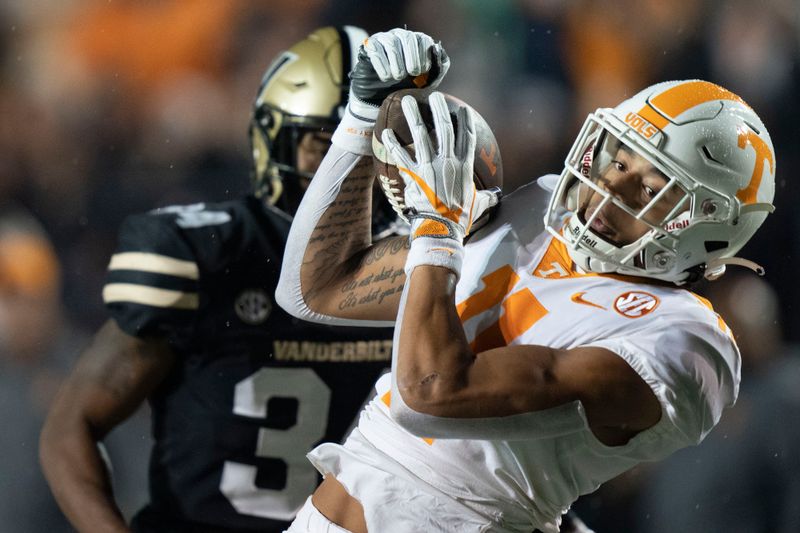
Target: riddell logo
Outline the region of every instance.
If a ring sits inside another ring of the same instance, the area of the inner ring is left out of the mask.
[[[674,220],[667,223],[664,228],[667,232],[671,232],[679,229],[683,229],[689,226],[690,223],[689,220]]]
[[[659,132],[659,130],[635,112],[629,112],[625,118],[625,122],[646,138],[649,139]]]
[[[587,235],[585,234],[581,237],[581,241],[592,248],[595,248],[597,245],[597,240],[593,239]]]
[[[597,244],[597,240],[593,239],[588,235],[584,233],[580,238],[582,242],[592,248],[595,248]],[[578,227],[572,227],[571,230],[572,234],[576,237],[582,232]]]
[[[593,158],[593,150],[594,144],[591,144],[585,152],[582,158],[581,162],[581,166],[580,170],[582,175],[585,177],[589,177]]]

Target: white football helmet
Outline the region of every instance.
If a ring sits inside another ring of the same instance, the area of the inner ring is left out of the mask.
[[[569,154],[544,218],[547,230],[566,245],[573,260],[583,270],[600,273],[612,272],[654,278],[680,284],[704,277],[712,279],[724,274],[725,264],[740,264],[761,271],[754,263],[732,256],[743,247],[774,208],[775,156],[770,136],[760,118],[740,97],[717,85],[699,80],[665,82],[653,85],[612,109],[600,108],[588,117]],[[652,187],[635,171],[625,194],[620,194],[612,176],[629,171],[618,159],[628,159],[658,178],[659,185]],[[634,239],[616,240],[615,235],[631,234],[631,228],[640,228]]]

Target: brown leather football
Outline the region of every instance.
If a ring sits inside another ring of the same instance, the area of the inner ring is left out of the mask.
[[[383,129],[392,129],[400,143],[410,154],[414,154],[413,139],[401,106],[401,99],[408,94],[414,96],[417,100],[421,115],[429,133],[435,149],[436,137],[432,115],[427,99],[429,92],[417,89],[405,89],[391,94],[382,103],[374,130],[372,142],[374,167],[384,193],[396,212],[405,218],[402,214],[404,207],[404,182],[398,171],[396,164],[390,159],[381,139]],[[454,130],[457,135],[458,129],[457,111],[463,106],[472,109],[476,138],[473,180],[478,190],[499,187],[502,191],[503,179],[502,162],[498,145],[494,135],[484,118],[470,106],[461,100],[449,94],[443,93],[449,108]]]

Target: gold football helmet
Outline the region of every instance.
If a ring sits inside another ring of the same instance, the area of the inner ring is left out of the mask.
[[[309,179],[313,176],[314,168],[302,168],[298,161],[298,147],[308,133],[313,133],[315,146],[328,148],[330,136],[343,115],[349,90],[349,73],[356,60],[359,47],[368,35],[364,30],[352,26],[320,28],[277,56],[265,73],[255,101],[249,132],[253,161],[252,175],[255,195],[293,214]]]

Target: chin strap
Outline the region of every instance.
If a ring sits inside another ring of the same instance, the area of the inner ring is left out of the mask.
[[[737,257],[731,257],[729,258],[718,258],[707,262],[703,277],[708,280],[712,281],[720,278],[726,272],[726,265],[735,265],[744,267],[750,269],[760,276],[765,275],[765,268],[752,261]],[[745,214],[753,212],[765,212],[770,213],[774,212],[775,208],[773,204],[766,202],[748,204],[741,207],[740,214]]]
[[[761,266],[754,262],[743,258],[735,257],[731,257],[729,258],[719,258],[709,261],[706,265],[705,271],[703,275],[706,280],[713,281],[720,278],[725,273],[727,265],[735,265],[744,267],[750,269],[760,276],[765,275],[765,269]]]

